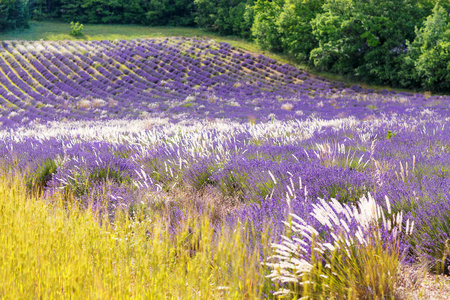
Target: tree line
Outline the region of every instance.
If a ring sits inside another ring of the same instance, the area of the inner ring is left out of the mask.
[[[444,92],[450,92],[450,2],[435,0],[0,0],[0,31],[25,27],[30,18],[39,19],[55,18],[67,22],[114,24],[136,24],[152,26],[199,26],[223,35],[233,35],[253,40],[264,49],[286,54],[296,60],[318,70],[328,71],[360,81],[399,87]]]

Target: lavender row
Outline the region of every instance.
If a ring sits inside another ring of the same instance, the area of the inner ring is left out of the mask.
[[[358,119],[372,120],[385,115],[420,115],[426,107],[443,116],[448,113],[448,97],[438,96],[428,97],[418,94],[387,92],[376,93],[358,86],[347,88],[340,84],[313,77],[289,65],[282,65],[267,57],[254,55],[232,47],[228,44],[210,41],[181,38],[147,39],[126,41],[60,42],[2,42],[0,49],[0,70],[2,74],[0,82],[0,121],[3,127],[13,127],[56,120],[77,120],[136,119],[148,117],[168,117],[172,123],[182,122],[190,118],[203,119],[231,119],[240,122],[265,122],[269,120],[304,120],[310,117],[329,119],[354,116]]]

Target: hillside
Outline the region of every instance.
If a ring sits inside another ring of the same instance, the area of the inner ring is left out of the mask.
[[[275,118],[281,120],[303,119],[313,116],[327,119],[352,116],[360,119],[378,117],[382,112],[403,113],[418,105],[432,105],[437,112],[447,113],[449,97],[426,97],[420,94],[388,92],[377,94],[357,86],[347,90],[342,84],[325,80],[311,75],[286,64],[282,65],[270,58],[245,52],[226,43],[219,43],[206,39],[198,40],[190,38],[162,38],[113,41],[80,41],[40,42],[15,41],[3,42],[0,48],[0,93],[1,121],[4,126],[24,125],[55,120],[97,120],[123,118],[164,117],[177,122],[192,118],[222,118],[243,121],[265,121]]]

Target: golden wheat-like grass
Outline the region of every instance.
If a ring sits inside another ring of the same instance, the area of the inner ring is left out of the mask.
[[[214,231],[207,217],[190,215],[176,233],[169,233],[163,217],[147,217],[139,214],[132,219],[124,213],[118,211],[113,222],[106,216],[101,218],[91,210],[78,208],[75,202],[64,202],[56,196],[51,202],[28,194],[19,177],[13,179],[2,177],[0,185],[0,277],[0,298],[13,299],[129,299],[252,299],[260,297],[264,273],[259,262],[259,254],[248,250],[241,231],[219,233],[214,236]]]

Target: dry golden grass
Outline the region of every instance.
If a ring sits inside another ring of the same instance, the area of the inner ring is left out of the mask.
[[[51,202],[34,196],[30,196],[20,178],[2,177],[0,185],[0,279],[0,299],[52,299],[56,298],[93,299],[243,299],[252,299],[260,297],[264,279],[258,254],[248,250],[241,231],[229,232],[225,230],[215,235],[208,218],[191,214],[175,233],[170,234],[164,217],[150,217],[137,213],[133,219],[118,211],[113,222],[87,209],[79,209],[75,203],[68,203],[57,197]]]

